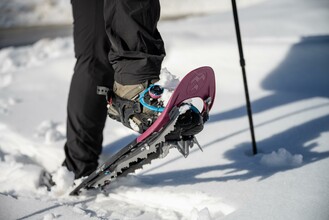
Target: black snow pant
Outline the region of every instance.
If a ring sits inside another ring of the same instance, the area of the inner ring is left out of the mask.
[[[74,39],[76,63],[70,87],[67,108],[67,141],[64,147],[66,156],[63,165],[75,173],[75,178],[89,175],[97,168],[99,156],[102,150],[103,132],[107,114],[105,98],[96,94],[96,88],[100,85],[112,88],[114,80],[125,85],[139,84],[148,80],[158,79],[162,61],[165,55],[164,45],[157,28],[160,12],[159,0],[71,0],[73,12],[74,25]]]

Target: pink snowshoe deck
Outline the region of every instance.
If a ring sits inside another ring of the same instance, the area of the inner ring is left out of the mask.
[[[169,114],[173,107],[175,106],[179,107],[183,101],[193,98],[200,98],[204,101],[211,97],[211,102],[209,105],[209,110],[210,110],[214,101],[215,97],[215,76],[214,72],[212,68],[207,66],[205,67],[201,67],[194,70],[187,74],[181,81],[177,87],[174,91],[165,109],[151,127],[150,127],[142,134],[137,138],[137,143],[139,143],[149,136],[154,132],[158,132],[170,119]]]

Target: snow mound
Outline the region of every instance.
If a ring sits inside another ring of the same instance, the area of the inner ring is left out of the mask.
[[[176,76],[170,72],[167,68],[163,68],[160,73],[160,80],[155,84],[157,84],[163,87],[168,89],[169,90],[174,90],[178,85],[180,81],[177,76]]]
[[[280,148],[277,152],[273,151],[272,153],[262,155],[261,160],[260,158],[260,163],[266,166],[271,167],[277,168],[284,167],[297,167],[302,165],[303,161],[303,156],[299,154],[293,155],[285,149],[284,148]]]
[[[53,175],[53,180],[56,184],[57,185],[53,186],[50,193],[55,197],[67,196],[72,190],[73,189],[74,177],[74,173],[69,171],[68,171],[66,167],[60,167]]]
[[[169,72],[167,68],[163,68],[160,73],[160,79],[156,84],[164,88],[164,91],[160,99],[164,104],[166,106],[174,90],[178,85],[180,81],[177,77],[170,72]]]

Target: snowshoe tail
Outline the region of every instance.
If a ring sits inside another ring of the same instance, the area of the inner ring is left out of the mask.
[[[172,109],[170,116],[170,120],[165,127],[158,132],[154,133],[143,141],[139,143],[137,143],[136,139],[129,144],[107,161],[101,165],[101,166],[70,193],[70,195],[78,195],[81,189],[85,189],[98,188],[102,190],[105,186],[109,184],[118,178],[126,176],[131,173],[134,173],[137,169],[141,169],[145,164],[150,164],[152,160],[165,157],[168,155],[170,148],[177,148],[181,152],[184,157],[187,157],[189,153],[189,148],[193,147],[194,143],[197,143],[196,139],[194,136],[179,140],[175,139],[170,139],[170,134],[174,132],[175,133],[177,129],[175,125],[178,121],[180,114],[179,109],[176,107]]]

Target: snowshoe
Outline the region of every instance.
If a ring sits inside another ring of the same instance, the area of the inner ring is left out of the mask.
[[[78,195],[81,189],[97,188],[102,189],[107,185],[119,178],[129,174],[149,163],[154,159],[166,157],[171,148],[175,148],[185,157],[189,156],[189,151],[195,144],[202,150],[195,136],[199,132],[203,129],[204,123],[209,119],[209,112],[213,104],[215,96],[215,78],[213,70],[209,67],[201,67],[191,72],[185,76],[175,90],[166,106],[158,117],[156,121],[139,136],[104,163],[101,165],[78,186],[71,192],[71,195]],[[184,101],[196,97],[202,99],[204,107],[200,113],[192,104],[185,104]],[[102,95],[108,95],[108,91],[102,87],[100,89]]]

